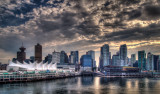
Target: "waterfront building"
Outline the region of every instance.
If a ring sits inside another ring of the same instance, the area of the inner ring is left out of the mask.
[[[81,64],[82,68],[83,66],[83,71],[86,70],[91,71],[92,69],[92,59],[91,55],[82,55],[80,60]]]
[[[110,57],[109,46],[110,45],[106,44],[101,47],[101,49],[100,53],[101,51],[100,56],[100,62],[104,68],[105,65],[106,66],[110,65]]]
[[[36,46],[35,44],[35,62],[36,60],[39,64],[42,60],[42,44],[41,46],[38,42]]]
[[[131,54],[131,66],[133,66],[133,65],[136,61],[136,54]]]
[[[142,51],[138,51],[138,67],[142,70],[146,70],[146,54],[144,50]]]
[[[51,64],[41,62],[39,63],[35,61],[36,62],[30,63],[23,62],[23,64],[22,64],[19,62],[18,61],[15,63],[11,61],[9,61],[9,65],[7,67],[7,71],[11,71],[9,70],[16,71],[33,71],[38,70],[36,71],[40,71],[44,70],[42,71],[51,70],[57,70],[57,64],[55,63],[49,63]]]
[[[153,54],[150,53],[150,51],[147,55],[146,68],[146,70],[151,71],[155,70],[154,69],[154,61]]]
[[[96,68],[95,53],[95,51],[91,50],[87,52],[86,51],[86,55],[90,55],[92,59],[92,69],[95,70]]]
[[[71,51],[70,56],[70,63],[75,65],[79,63],[79,52],[77,51]]]
[[[60,56],[60,64],[68,64],[68,55],[64,52],[66,51],[61,51]]]
[[[127,64],[127,45],[125,44],[123,45],[121,45],[120,48],[120,66],[126,66]]]
[[[52,63],[54,63],[59,64],[60,62],[60,52],[58,52],[54,51],[52,54]]]
[[[26,48],[24,48],[23,43],[22,45],[19,49],[21,50],[17,52],[17,59],[20,63],[24,63],[23,62],[26,58],[26,53],[25,52]]]

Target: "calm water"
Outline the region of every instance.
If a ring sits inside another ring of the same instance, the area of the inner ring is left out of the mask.
[[[92,77],[78,77],[74,78],[71,78],[54,80],[46,81],[35,82],[23,83],[5,84],[1,84],[0,87],[0,94],[160,94],[160,79],[153,78],[147,79],[149,78],[140,78],[142,79],[136,78],[110,78]]]

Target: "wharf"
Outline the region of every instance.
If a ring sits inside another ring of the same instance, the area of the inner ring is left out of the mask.
[[[42,74],[39,73],[37,74],[0,74],[0,83],[5,83],[20,82],[29,82],[33,81],[48,80],[55,79],[66,78],[80,76],[80,74],[76,73],[40,73]]]

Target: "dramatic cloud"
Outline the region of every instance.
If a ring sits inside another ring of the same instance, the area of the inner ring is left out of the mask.
[[[79,50],[80,54],[84,54],[88,50],[93,50],[97,51],[96,57],[98,61],[98,57],[99,49],[103,44],[108,43],[112,52],[112,55],[119,50],[119,46],[122,44],[128,44],[129,53],[127,54],[135,53],[135,51],[142,50],[150,51],[156,54],[159,54],[158,49],[160,41],[160,17],[160,0],[1,0],[0,3],[0,50],[1,54],[0,59],[1,61],[6,63],[7,59],[11,59],[14,55],[23,42],[27,50],[27,56],[34,55],[34,50],[33,46],[38,42],[43,45],[43,56],[51,52],[55,49],[59,51],[64,50],[68,53],[72,50]],[[4,58],[5,54],[11,54],[11,56]]]

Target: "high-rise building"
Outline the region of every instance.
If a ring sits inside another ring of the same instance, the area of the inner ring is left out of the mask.
[[[131,66],[133,66],[133,65],[136,61],[136,54],[131,54]]]
[[[146,54],[144,50],[142,51],[138,51],[138,67],[142,70],[146,70]]]
[[[120,66],[126,66],[127,64],[127,45],[125,44],[123,45],[121,45],[120,48]]]
[[[42,61],[42,47],[38,42],[36,46],[35,44],[35,62],[36,60],[38,64],[39,63]]]
[[[159,61],[158,63],[159,59],[159,55],[153,55],[153,59],[155,59],[153,61],[154,65],[154,69],[156,72],[159,68],[158,69],[159,65]]]
[[[19,49],[21,50],[17,52],[17,59],[20,63],[24,63],[23,62],[26,58],[26,53],[25,52],[26,48],[24,48],[23,43],[22,45]]]
[[[60,56],[60,64],[68,64],[68,55],[64,52],[66,51],[61,51]]]
[[[117,55],[113,55],[112,58],[112,65],[115,66],[119,66],[119,62],[120,58],[119,60],[119,54],[115,54]]]
[[[154,60],[153,56],[154,55],[149,52],[147,55],[146,68],[146,70],[153,71],[154,69],[154,61],[152,60]]]
[[[52,63],[56,63],[59,64],[60,62],[60,52],[58,52],[54,51],[52,54]]]
[[[110,55],[109,46],[110,45],[106,44],[101,47],[100,60],[100,64],[104,65],[103,66],[103,67],[106,66],[110,65]]]
[[[79,63],[79,52],[77,51],[71,51],[70,58],[70,63],[75,65]]]
[[[83,68],[83,70],[90,70],[91,72],[92,68],[92,59],[91,55],[85,55],[81,56],[80,62],[81,60],[81,65]]]
[[[92,68],[96,68],[96,66],[95,55],[95,51],[91,50],[87,52],[86,51],[86,55],[90,55],[92,59]]]

